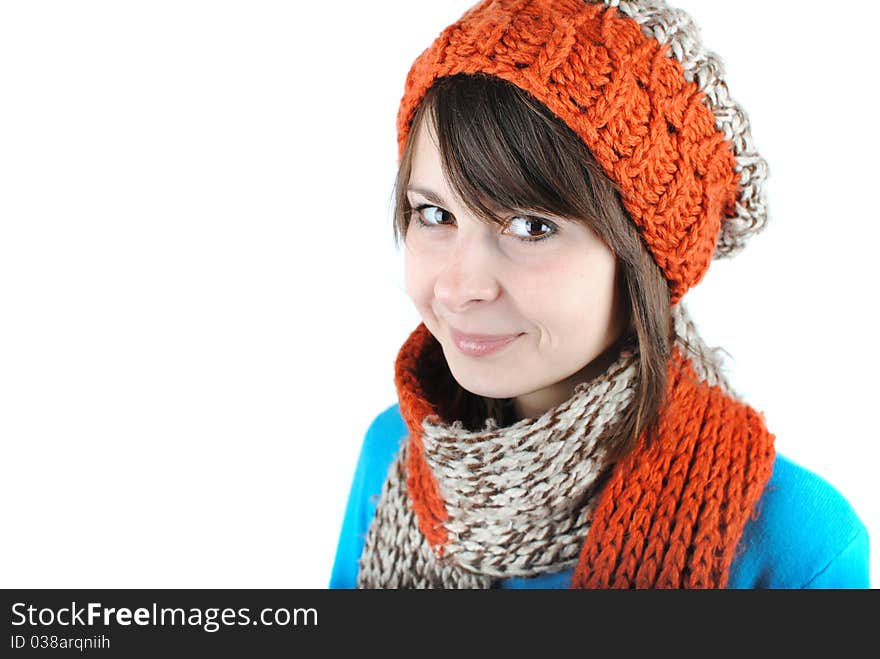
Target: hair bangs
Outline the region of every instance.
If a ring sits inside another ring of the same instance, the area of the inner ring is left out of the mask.
[[[483,75],[459,75],[438,80],[425,98],[449,185],[468,208],[484,221],[503,221],[497,214],[512,211],[545,213],[566,218],[594,216],[595,201],[574,198],[573,191],[583,189],[585,180],[577,183],[568,179],[570,171],[581,172],[591,179],[584,170],[582,156],[565,149],[559,133],[570,131],[524,91],[502,79]],[[567,138],[579,141],[573,131]]]

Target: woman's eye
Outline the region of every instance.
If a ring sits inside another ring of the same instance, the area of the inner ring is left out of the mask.
[[[550,237],[555,234],[556,228],[547,221],[538,218],[520,217],[514,217],[507,223],[507,230],[520,240],[531,241],[542,240]]]
[[[452,215],[447,211],[439,207],[427,205],[421,205],[414,209],[417,217],[421,224],[430,226],[445,225],[450,224],[452,220]]]

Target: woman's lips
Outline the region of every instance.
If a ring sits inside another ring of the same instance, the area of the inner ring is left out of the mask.
[[[495,335],[467,334],[450,327],[454,343],[461,352],[470,356],[485,356],[497,352],[511,343],[518,338],[522,334]]]

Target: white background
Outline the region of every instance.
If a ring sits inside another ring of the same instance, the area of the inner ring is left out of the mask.
[[[419,321],[402,288],[400,255],[391,242],[391,195],[396,163],[395,116],[409,65],[441,29],[471,5],[469,1],[283,2],[44,2],[29,0],[0,5],[0,587],[324,588],[328,581],[351,476],[365,429],[376,414],[395,401],[393,363],[399,346]],[[880,542],[877,408],[877,174],[877,3],[853,0],[840,11],[823,2],[680,1],[701,26],[705,43],[725,58],[731,93],[750,113],[756,145],[770,163],[770,225],[735,260],[718,262],[685,300],[708,342],[727,349],[732,383],[767,419],[780,451],[824,476],[844,493]],[[872,577],[879,584],[880,564],[874,551]]]

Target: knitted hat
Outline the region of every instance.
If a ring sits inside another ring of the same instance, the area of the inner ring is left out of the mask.
[[[409,72],[397,119],[399,156],[404,152],[414,112],[429,88],[438,78],[459,74],[483,73],[501,78],[532,94],[581,137],[606,173],[618,184],[627,211],[668,282],[673,304],[702,279],[712,259],[736,254],[750,236],[760,231],[766,222],[764,185],[768,165],[753,148],[748,119],[741,107],[730,98],[719,57],[702,46],[697,26],[685,12],[668,6],[663,0],[482,0],[441,33],[417,59]]]

